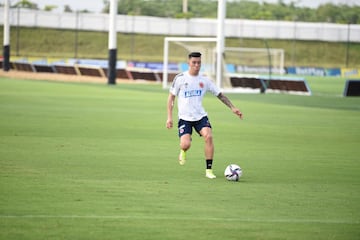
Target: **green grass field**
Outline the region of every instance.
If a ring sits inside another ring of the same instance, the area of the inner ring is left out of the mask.
[[[241,121],[217,99],[209,95],[204,103],[212,123],[216,148],[214,170],[219,178],[212,180],[204,178],[203,140],[195,135],[186,166],[180,166],[177,161],[178,141],[176,130],[165,129],[167,91],[161,89],[161,85],[119,84],[115,86],[7,79],[1,78],[0,86],[0,239],[194,239],[198,240],[241,239],[342,239],[359,239],[360,235],[360,98],[346,98],[341,96],[344,88],[344,79],[334,78],[308,78],[313,93],[312,97],[280,94],[241,94],[227,95],[244,113],[245,119]],[[243,168],[244,174],[240,182],[229,182],[222,176],[225,168],[229,163],[237,163]]]

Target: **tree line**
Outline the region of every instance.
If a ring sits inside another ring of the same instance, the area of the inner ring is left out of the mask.
[[[226,17],[233,19],[271,20],[290,21],[315,22],[323,22],[347,24],[360,24],[360,5],[353,5],[351,6],[343,4],[336,5],[332,3],[323,4],[316,8],[297,6],[298,1],[294,0],[287,4],[280,0],[276,3],[269,3],[262,1],[234,0],[227,2],[227,10]],[[217,0],[126,0],[118,0],[118,14],[131,15],[138,15],[175,18],[217,18]],[[26,8],[39,9],[36,4],[28,0],[21,0],[12,5],[12,7],[22,7]],[[103,0],[103,5],[102,13],[109,13],[109,0]],[[58,7],[55,5],[46,5],[43,10],[50,11]],[[69,5],[65,5],[64,12],[73,12]],[[86,8],[79,12],[89,12]],[[184,2],[187,2],[187,8],[184,9]]]
[[[324,4],[315,9],[307,7],[297,6],[297,1],[293,1],[287,4],[280,0],[276,3],[269,3],[262,1],[232,0],[234,1],[227,1],[227,10],[226,17],[234,19],[272,20],[292,21],[315,22],[345,23],[360,24],[360,6],[336,5],[329,3]],[[204,0],[188,0],[188,8],[186,12],[183,11],[183,0],[119,0],[118,5],[118,10],[119,14],[138,15],[179,18],[216,18],[218,1]],[[104,1],[105,6],[104,11],[108,11],[108,1]]]

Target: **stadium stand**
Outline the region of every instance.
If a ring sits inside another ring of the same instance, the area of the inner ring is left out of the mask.
[[[311,91],[305,79],[298,77],[262,75],[248,75],[232,73],[227,76],[229,89],[224,87],[224,91],[237,92],[261,93],[270,92],[278,92],[296,94],[311,95]],[[108,70],[106,66],[87,65],[77,64],[75,61],[73,64],[65,63],[60,63],[48,64],[40,62],[34,63],[29,63],[25,60],[11,62],[12,69],[19,71],[35,72],[54,73],[83,76],[87,76],[105,78],[107,77]],[[137,68],[124,66],[117,69],[116,72],[117,79],[134,80],[142,80],[156,82],[162,82],[163,76],[163,72],[159,70],[153,70],[145,68]],[[344,96],[360,96],[360,80],[349,80],[345,87]],[[173,71],[168,72],[168,82],[172,82],[174,78],[180,71],[171,70]],[[0,65],[2,68],[2,62],[0,58]]]
[[[54,66],[50,65],[34,64],[33,63],[33,67],[36,73],[37,72],[42,72],[51,73],[55,73],[55,69]]]
[[[360,80],[347,80],[345,84],[344,94],[343,94],[345,97],[350,96],[360,96]]]
[[[258,90],[261,92],[264,92],[269,90],[273,92],[283,92],[296,93],[308,95],[311,95],[311,91],[305,79],[303,78],[299,78],[280,76],[247,76],[235,75],[230,77],[230,82],[233,88],[240,88]]]
[[[167,77],[168,82],[172,82],[175,77],[179,72],[169,71],[168,74],[168,79]],[[161,82],[163,79],[163,72],[158,72],[159,78],[160,76]]]
[[[11,64],[15,70],[21,71],[34,72],[35,72],[34,66],[31,64],[23,62],[12,62],[12,64]]]
[[[235,77],[230,77],[230,80],[232,87],[238,87],[255,89],[259,89],[261,88],[263,83],[262,83],[260,79],[253,77],[249,77],[243,76],[245,77],[241,77],[233,76]]]
[[[129,80],[127,79],[132,79],[132,77],[130,73],[125,69],[117,69],[116,72],[116,77],[119,79],[124,79]],[[103,71],[106,76],[108,76],[108,70],[107,68],[103,68]]]
[[[79,75],[87,76],[100,77],[106,77],[106,76],[102,68],[98,67],[92,67],[80,66],[76,66],[75,69],[77,69],[79,73]]]
[[[55,71],[57,73],[71,75],[77,75],[77,74],[76,70],[74,66],[66,65],[54,65]]]
[[[73,64],[75,65],[58,63],[51,65],[40,63],[30,63],[24,60],[17,61],[11,62],[11,68],[18,71],[35,72],[42,73],[40,72],[49,73],[55,73],[71,75],[76,75],[87,76],[107,78],[108,69],[105,67],[89,65],[85,65]],[[123,68],[119,68],[117,71],[117,79],[136,80],[160,81],[160,74],[151,70],[145,69],[139,69],[133,68],[130,70]],[[0,58],[0,67],[3,68],[3,62]]]
[[[131,69],[127,71],[129,71],[132,77],[132,79],[137,80],[143,80],[156,81],[160,82],[161,81],[160,77],[157,72],[146,70]]]

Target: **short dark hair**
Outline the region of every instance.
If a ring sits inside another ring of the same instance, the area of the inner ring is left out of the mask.
[[[201,57],[201,53],[199,52],[191,52],[188,56],[189,59],[193,57]]]

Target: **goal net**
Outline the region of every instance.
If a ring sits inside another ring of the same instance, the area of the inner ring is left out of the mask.
[[[248,76],[255,77],[259,75],[266,75],[271,77],[273,75],[280,75],[284,74],[284,49],[250,48],[245,48],[225,47],[222,59],[222,73],[220,85],[222,91],[231,92],[235,90],[239,92],[239,86],[234,86],[231,81],[231,77]],[[163,82],[163,88],[168,88],[171,84],[175,75],[183,71],[187,71],[187,57],[190,52],[196,51],[202,53],[202,65],[201,72],[210,77],[215,83],[216,77],[216,50],[217,38],[179,37],[166,37],[164,40],[164,47]],[[169,67],[177,64],[180,67],[176,70]]]
[[[262,48],[242,48],[228,47],[225,48],[224,61],[225,64],[229,64],[235,66],[234,72],[246,74],[267,74],[271,71],[272,74],[276,74],[280,75],[284,74],[284,49],[278,49],[268,48],[270,49]]]

